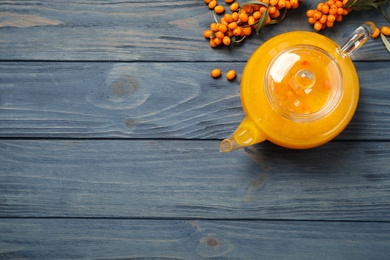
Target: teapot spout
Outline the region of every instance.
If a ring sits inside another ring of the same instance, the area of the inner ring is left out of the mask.
[[[265,136],[259,128],[249,119],[246,117],[232,135],[225,139],[220,143],[220,149],[219,147],[220,152],[229,152],[233,150],[252,145],[259,143],[266,140]]]

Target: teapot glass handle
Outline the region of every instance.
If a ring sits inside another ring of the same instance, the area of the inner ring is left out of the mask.
[[[375,29],[375,24],[371,22],[365,22],[365,23],[357,28],[351,35],[341,46],[341,54],[344,55],[350,56],[358,49],[370,38],[373,33]]]

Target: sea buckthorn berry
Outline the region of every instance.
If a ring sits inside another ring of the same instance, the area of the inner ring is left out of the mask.
[[[214,41],[217,46],[221,44],[222,44],[222,39],[216,37],[212,39],[214,40]]]
[[[223,34],[225,33],[219,31],[215,33],[215,36],[220,39],[223,39],[225,35]]]
[[[314,29],[317,31],[320,31],[322,28],[322,22],[321,24],[318,20],[314,25]]]
[[[323,14],[328,14],[329,13],[329,9],[330,9],[328,5],[324,5],[321,10]]]
[[[234,2],[236,0],[225,0],[225,3],[230,4]]]
[[[314,15],[315,11],[313,10],[308,10],[306,13],[307,17],[311,18],[315,16]]]
[[[324,24],[325,23],[327,22],[327,15],[321,15],[323,16],[319,19],[320,23]]]
[[[230,10],[233,12],[237,11],[239,9],[239,5],[238,2],[235,2],[230,5]]]
[[[205,30],[203,34],[205,38],[209,39],[209,37],[210,39],[213,34],[213,31],[211,30]]]
[[[276,6],[278,1],[279,0],[270,0],[269,3],[271,6]]]
[[[311,17],[309,17],[308,20],[309,24],[315,24],[317,21],[315,18]]]
[[[244,35],[249,36],[251,34],[252,30],[252,28],[250,27],[244,27],[246,28],[242,28],[242,31]]]
[[[327,21],[326,24],[326,26],[330,28],[333,27],[334,23],[335,22]]]
[[[291,2],[288,0],[286,0],[285,3],[285,7],[286,9],[290,9],[291,7]]]
[[[317,10],[322,11],[322,9],[325,4],[323,2],[319,2],[321,3],[318,3],[317,8]]]
[[[244,23],[247,22],[249,17],[248,16],[246,13],[240,13],[239,16],[239,20]]]
[[[220,5],[218,5],[214,7],[214,9],[215,13],[220,14],[224,13],[225,10],[224,6]]]
[[[218,25],[218,31],[220,32],[225,33],[228,29],[227,25],[221,23],[221,24]]]
[[[372,35],[370,36],[373,38],[377,38],[378,37],[380,33],[380,29],[376,27]]]
[[[239,14],[237,12],[233,12],[232,15],[234,23],[235,22],[237,22],[239,18]]]
[[[334,15],[328,15],[327,17],[327,21],[329,22],[333,22],[331,23],[335,22],[336,18]]]
[[[210,1],[210,3],[208,5],[209,9],[214,9],[217,5],[218,4],[216,0],[214,0]]]
[[[317,20],[318,20],[322,17],[322,13],[319,11],[314,11],[314,16],[313,17]]]
[[[281,9],[285,7],[286,5],[286,1],[284,0],[279,0],[277,4],[278,8]]]
[[[252,15],[255,19],[260,19],[260,18],[262,14],[260,10],[259,11],[255,11]]]
[[[224,18],[225,21],[229,23],[233,21],[233,18],[231,14],[225,14],[223,18]]]
[[[231,43],[231,38],[227,36],[225,36],[222,41],[225,46],[229,46]]]
[[[221,76],[221,70],[218,68],[216,68],[211,71],[211,75],[213,78],[217,78]]]
[[[231,30],[233,30],[237,28],[238,26],[236,22],[231,22],[230,24],[229,22],[228,28]]]
[[[236,36],[240,36],[242,31],[243,30],[239,27],[235,28],[233,31],[233,35]]]
[[[256,23],[256,19],[252,16],[249,16],[248,21],[248,25],[252,25]]]
[[[204,0],[204,1],[207,5],[213,0]]]
[[[380,32],[386,36],[390,36],[390,27],[386,26],[382,26],[380,31],[382,31]]]
[[[218,46],[217,45],[214,40],[214,38],[211,38],[209,42],[210,46],[214,48]]]
[[[226,75],[226,78],[231,81],[232,79],[233,81],[236,77],[236,71],[234,70],[229,70]]]

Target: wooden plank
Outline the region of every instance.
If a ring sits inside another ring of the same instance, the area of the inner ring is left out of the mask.
[[[55,217],[182,218],[255,219],[279,219],[389,221],[390,187],[389,142],[332,142],[319,148],[301,151],[284,149],[266,143],[244,150],[226,154],[218,152],[219,141],[187,141],[79,140],[1,140],[0,145],[0,217]]]
[[[148,138],[221,139],[230,135],[235,129],[244,117],[239,96],[239,79],[245,63],[146,63],[19,63],[0,63],[0,137],[23,137],[94,138],[98,137],[111,138]],[[348,128],[340,135],[339,140],[390,140],[390,117],[388,108],[390,104],[390,91],[388,84],[390,77],[388,70],[389,62],[375,62],[369,63],[355,62],[360,77],[361,91],[360,103],[354,118]],[[223,77],[217,80],[212,79],[209,74],[212,68],[218,66],[225,72],[233,68],[239,73],[238,79],[230,83]]]
[[[387,259],[390,253],[390,223],[368,223],[310,222],[267,221],[203,221],[159,220],[72,219],[0,219],[0,257],[4,259],[138,259],[152,258],[167,259],[203,259],[215,257],[226,259],[361,259]]]
[[[283,23],[265,28],[259,36],[254,36],[241,47],[212,50],[207,41],[203,37],[203,32],[213,20],[212,14],[203,1],[193,0],[127,1],[58,1],[47,0],[43,1],[8,1],[0,4],[0,60],[72,60],[159,61],[190,61],[194,60],[207,61],[246,61],[256,48],[267,39],[286,31],[299,30],[313,31],[312,26],[307,22],[306,11],[316,6],[317,2],[313,1],[305,1],[300,8],[290,11],[286,19]],[[321,33],[340,43],[355,29],[365,21],[372,20],[379,25],[388,24],[380,12],[369,11],[369,12],[353,12],[344,18],[343,22]],[[358,60],[390,60],[390,55],[379,38],[368,42],[354,57]],[[390,6],[386,5],[385,10],[390,14]]]

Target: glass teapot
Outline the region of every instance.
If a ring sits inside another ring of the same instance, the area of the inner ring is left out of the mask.
[[[274,37],[263,44],[252,54],[245,67],[241,79],[240,94],[244,112],[246,116],[232,135],[220,143],[220,152],[228,152],[241,147],[248,146],[267,140],[280,146],[296,149],[312,148],[324,144],[336,137],[348,124],[354,115],[359,97],[359,84],[356,70],[349,56],[364,44],[374,31],[375,25],[370,22],[366,22],[355,30],[341,47],[330,39],[317,33],[300,31],[284,33]]]

